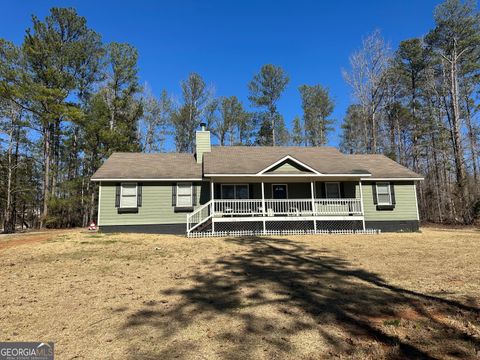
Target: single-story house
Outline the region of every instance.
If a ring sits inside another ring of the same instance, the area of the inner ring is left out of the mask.
[[[366,231],[370,229],[384,231],[416,231],[420,228],[416,189],[416,182],[424,178],[383,155],[346,155],[331,147],[319,147],[211,146],[210,133],[204,126],[196,134],[196,153],[113,153],[91,178],[99,184],[98,225],[100,230],[106,232],[128,231],[134,232],[185,233],[190,236],[199,234],[256,233],[310,233],[330,231]]]

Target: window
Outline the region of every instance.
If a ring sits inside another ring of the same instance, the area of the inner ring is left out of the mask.
[[[137,206],[137,184],[135,183],[122,183],[121,186],[120,207],[123,208],[136,208]]]
[[[341,197],[340,190],[340,184],[337,182],[327,182],[326,184],[325,182],[326,194],[326,198],[339,198]]]
[[[272,184],[272,191],[273,199],[287,199],[288,197],[288,192],[287,185],[285,184]]]
[[[222,184],[221,187],[221,195],[222,199],[248,199],[249,197],[249,185],[247,184]]]
[[[247,185],[235,185],[235,198],[238,199],[248,199],[249,197],[249,186]]]
[[[189,207],[193,206],[192,195],[192,183],[188,182],[189,183],[177,183],[176,206],[181,207]]]
[[[390,188],[390,183],[386,182],[378,182],[377,184],[376,182],[377,201],[378,205],[391,205],[392,203]]]

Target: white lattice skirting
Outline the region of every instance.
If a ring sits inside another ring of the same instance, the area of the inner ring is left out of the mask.
[[[248,230],[234,231],[227,231],[205,232],[192,232],[186,235],[190,238],[205,238],[216,237],[239,236],[262,236],[303,235],[326,234],[380,234],[381,231],[377,229],[367,229],[365,230],[280,230],[252,231]]]

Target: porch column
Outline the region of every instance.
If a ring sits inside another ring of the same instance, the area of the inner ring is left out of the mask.
[[[265,201],[264,186],[264,182],[262,182],[261,185],[262,202],[262,215],[265,216],[266,212],[265,205]]]
[[[215,232],[214,227],[214,214],[215,210],[214,197],[214,183],[212,178],[211,183],[211,210],[212,220],[211,225],[212,229],[212,233]]]
[[[263,227],[263,231],[265,234],[266,230],[266,225],[265,220],[264,218],[266,213],[265,202],[264,186],[264,182],[262,181],[261,185],[262,203],[262,207]]]
[[[311,181],[311,194],[312,212],[312,216],[315,216],[315,196],[314,181]],[[316,220],[314,219],[313,218],[314,228],[315,233],[317,229],[316,223]]]
[[[361,206],[362,220],[363,230],[365,231],[366,228],[365,227],[364,209],[363,196],[362,183],[360,179],[359,182],[359,188],[360,196]]]

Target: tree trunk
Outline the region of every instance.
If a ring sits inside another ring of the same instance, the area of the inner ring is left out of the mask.
[[[15,232],[15,227],[12,223],[12,174],[13,166],[12,161],[13,139],[14,122],[12,118],[11,127],[9,133],[9,144],[7,152],[7,183],[6,196],[7,194],[6,202],[4,218],[4,233],[11,233]]]
[[[474,181],[478,187],[478,168],[477,170],[478,161],[477,146],[475,133],[472,125],[471,116],[471,109],[468,96],[466,96],[465,99],[466,114],[465,119],[468,132],[469,144],[473,171]]]
[[[40,228],[43,228],[45,225],[46,219],[48,215],[48,203],[50,195],[50,169],[51,153],[50,138],[51,130],[50,125],[47,125],[44,130],[44,164],[43,189],[43,206],[40,223]]]
[[[271,118],[272,134],[272,145],[275,146],[276,144],[275,127],[275,114],[273,113],[271,113]]]
[[[18,191],[15,191],[20,188],[19,179],[17,172],[19,163],[19,155],[20,133],[20,127],[17,123],[14,128],[15,128],[14,134],[15,150],[13,158],[13,162],[12,181],[15,185],[11,190],[13,194],[12,201],[12,206],[11,221],[13,230],[15,233],[15,228],[17,221],[18,206],[17,205]]]
[[[372,106],[371,123],[371,152],[375,154],[376,152],[377,154],[377,145],[376,126],[376,119],[374,106]]]
[[[456,175],[456,179],[460,201],[460,205],[463,211],[462,217],[464,223],[468,223],[471,221],[468,207],[469,199],[467,184],[466,172],[463,155],[463,149],[461,141],[461,123],[460,125],[461,118],[459,106],[458,87],[457,58],[456,52],[455,51],[450,64],[450,96],[452,131],[453,138],[454,156]]]
[[[89,218],[88,222],[94,220],[95,210],[95,191],[96,186],[91,186],[91,191],[90,208]]]
[[[432,148],[432,152],[434,161],[434,170],[435,174],[434,181],[434,185],[436,192],[437,200],[439,222],[443,222],[443,216],[441,204],[440,187],[440,182],[441,182],[438,165],[439,164],[438,159],[437,151],[437,147],[434,130],[431,133]]]

